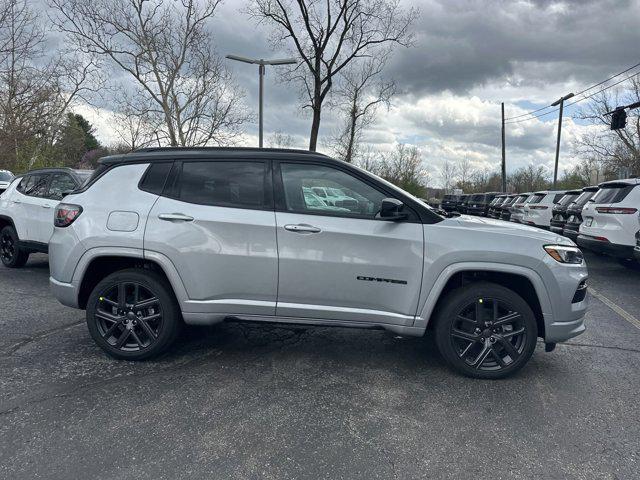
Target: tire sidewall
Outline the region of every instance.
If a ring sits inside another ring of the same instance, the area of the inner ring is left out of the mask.
[[[12,237],[14,244],[14,254],[10,262],[7,262],[3,257],[1,260],[3,265],[8,268],[17,268],[23,266],[26,262],[28,256],[20,249],[19,244],[19,239],[16,231],[13,226],[8,225],[0,230],[0,237],[7,234]]]
[[[165,351],[173,342],[178,335],[181,324],[180,312],[176,299],[167,283],[158,275],[153,272],[140,269],[131,269],[111,274],[97,284],[90,295],[87,304],[86,315],[87,325],[90,333],[95,342],[108,354],[114,358],[132,360],[142,360],[154,357]],[[108,343],[100,334],[95,316],[95,312],[99,299],[100,294],[110,287],[122,282],[128,282],[137,283],[152,292],[159,300],[163,317],[161,330],[158,337],[153,345],[138,351],[128,352],[117,349]]]
[[[513,291],[500,285],[486,282],[482,282],[455,290],[444,299],[444,304],[438,313],[436,320],[436,341],[439,350],[446,361],[453,369],[467,376],[476,378],[499,379],[512,375],[522,368],[528,362],[536,347],[537,341],[537,325],[534,313],[525,300]],[[462,309],[479,298],[496,298],[505,304],[511,309],[518,312],[522,315],[527,335],[525,345],[522,353],[516,362],[503,369],[495,371],[488,371],[478,370],[468,365],[460,359],[451,342],[450,331],[453,320]]]

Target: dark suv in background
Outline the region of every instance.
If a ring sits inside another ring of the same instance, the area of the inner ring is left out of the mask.
[[[500,210],[499,209],[503,202],[506,200],[507,196],[506,194],[501,194],[496,196],[496,197],[489,207],[488,217],[493,218],[499,218],[500,214]]]
[[[489,193],[475,194],[471,195],[469,202],[467,206],[467,213],[471,215],[482,216],[487,216],[488,214],[490,204],[495,198],[498,193],[496,192],[487,192]]]
[[[461,195],[457,195],[447,194],[446,196],[445,194],[441,203],[440,208],[445,211],[450,213],[451,212],[458,211],[458,207],[461,200]]]
[[[519,196],[515,194],[511,195],[508,195],[505,201],[500,205],[499,209],[500,213],[497,218],[505,221],[509,221],[511,216],[511,212],[510,208],[514,203]]]
[[[555,233],[562,234],[568,217],[567,212],[568,207],[573,203],[582,192],[581,190],[570,190],[553,206],[552,213],[552,217],[550,221],[550,230]]]
[[[567,207],[565,217],[566,215],[566,221],[563,227],[562,234],[567,237],[575,241],[579,233],[579,228],[583,220],[582,215],[582,209],[593,196],[595,195],[598,190],[598,186],[590,186],[582,189],[581,194],[571,203]]]

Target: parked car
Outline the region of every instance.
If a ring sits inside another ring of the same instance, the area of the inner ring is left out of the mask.
[[[519,194],[517,198],[514,201],[510,208],[511,215],[509,221],[516,223],[521,223],[524,215],[524,205],[532,195],[532,193],[527,193]]]
[[[568,216],[567,210],[568,206],[572,204],[582,192],[582,190],[568,190],[565,194],[552,208],[552,217],[550,221],[550,230],[555,233],[562,235]]]
[[[634,256],[637,261],[640,262],[640,230],[637,231],[635,236],[636,238],[636,245],[634,249]]]
[[[566,237],[570,238],[574,241],[576,240],[579,232],[579,227],[583,220],[582,217],[582,210],[584,206],[593,196],[597,192],[598,188],[597,186],[590,186],[582,189],[582,193],[568,206],[566,214],[567,220],[564,226],[562,233]]]
[[[156,148],[103,158],[93,179],[56,208],[54,233],[50,241],[50,282],[53,294],[65,305],[86,310],[89,332],[97,344],[113,357],[134,360],[149,358],[166,350],[175,340],[182,323],[201,325],[240,320],[386,329],[401,335],[420,336],[433,329],[437,346],[449,365],[468,376],[499,379],[518,370],[529,360],[541,335],[550,351],[555,344],[584,332],[587,269],[579,249],[572,242],[544,232],[503,223],[487,224],[466,216],[443,217],[408,193],[371,174],[318,153],[293,150],[201,148]],[[362,215],[360,207],[348,212],[319,211],[307,208],[302,187],[310,183],[345,186],[376,205],[375,213]]]
[[[461,201],[461,195],[445,194],[439,207],[446,212],[452,212],[457,211],[459,205]]]
[[[502,203],[507,199],[507,195],[505,194],[501,194],[497,196],[496,197],[490,206],[488,214],[488,217],[493,218],[499,218],[500,213],[501,213],[499,209]]]
[[[468,202],[467,209],[467,214],[486,217],[488,214],[489,206],[498,194],[497,192],[486,192],[488,193],[475,194],[471,195],[470,201]]]
[[[505,221],[509,221],[511,214],[510,208],[518,197],[518,195],[512,194],[513,195],[508,195],[506,200],[501,204],[499,208],[500,210],[500,214],[499,219]]]
[[[0,170],[0,195],[6,190],[13,179],[14,177],[13,173],[7,170]]]
[[[564,195],[567,191],[541,191],[533,194],[524,207],[523,223],[529,225],[544,229],[549,230],[553,207]]]
[[[467,207],[469,203],[470,199],[472,195],[468,194],[463,194],[462,196],[461,194],[461,199],[458,206],[457,207],[457,211],[461,214],[467,214]]]
[[[577,243],[582,246],[601,253],[605,253],[620,258],[633,258],[636,241],[635,234],[640,226],[638,211],[640,207],[640,179],[635,178],[601,183],[598,191],[584,207],[582,211],[583,221],[579,228]]]
[[[54,168],[31,171],[14,180],[0,199],[0,255],[3,265],[12,268],[24,266],[31,252],[47,252],[49,239],[53,231],[53,213],[56,206],[66,193],[79,188],[90,175],[90,171],[65,168]]]

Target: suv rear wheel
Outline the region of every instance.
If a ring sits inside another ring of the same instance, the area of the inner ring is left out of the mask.
[[[537,326],[534,314],[525,300],[513,291],[493,283],[479,282],[454,290],[444,300],[436,318],[436,340],[439,350],[446,361],[452,368],[468,376],[476,378],[494,379],[503,378],[516,372],[526,364],[535,350],[537,339]]]
[[[17,233],[12,226],[5,226],[0,232],[0,256],[3,264],[9,268],[18,268],[25,265],[29,257],[29,253],[19,247],[19,241]]]
[[[131,360],[142,360],[156,356],[167,350],[175,340],[178,335],[182,322],[178,305],[169,285],[161,276],[150,270],[130,269],[113,273],[96,285],[89,298],[86,312],[88,328],[95,342],[112,357]]]

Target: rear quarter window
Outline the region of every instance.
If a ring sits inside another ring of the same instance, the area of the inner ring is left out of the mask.
[[[139,188],[144,191],[158,195],[162,194],[170,171],[173,165],[173,162],[163,162],[161,163],[154,163],[149,166],[143,177]]]
[[[529,201],[528,203],[532,204],[536,204],[541,202],[542,200],[546,195],[547,194],[535,194]]]

